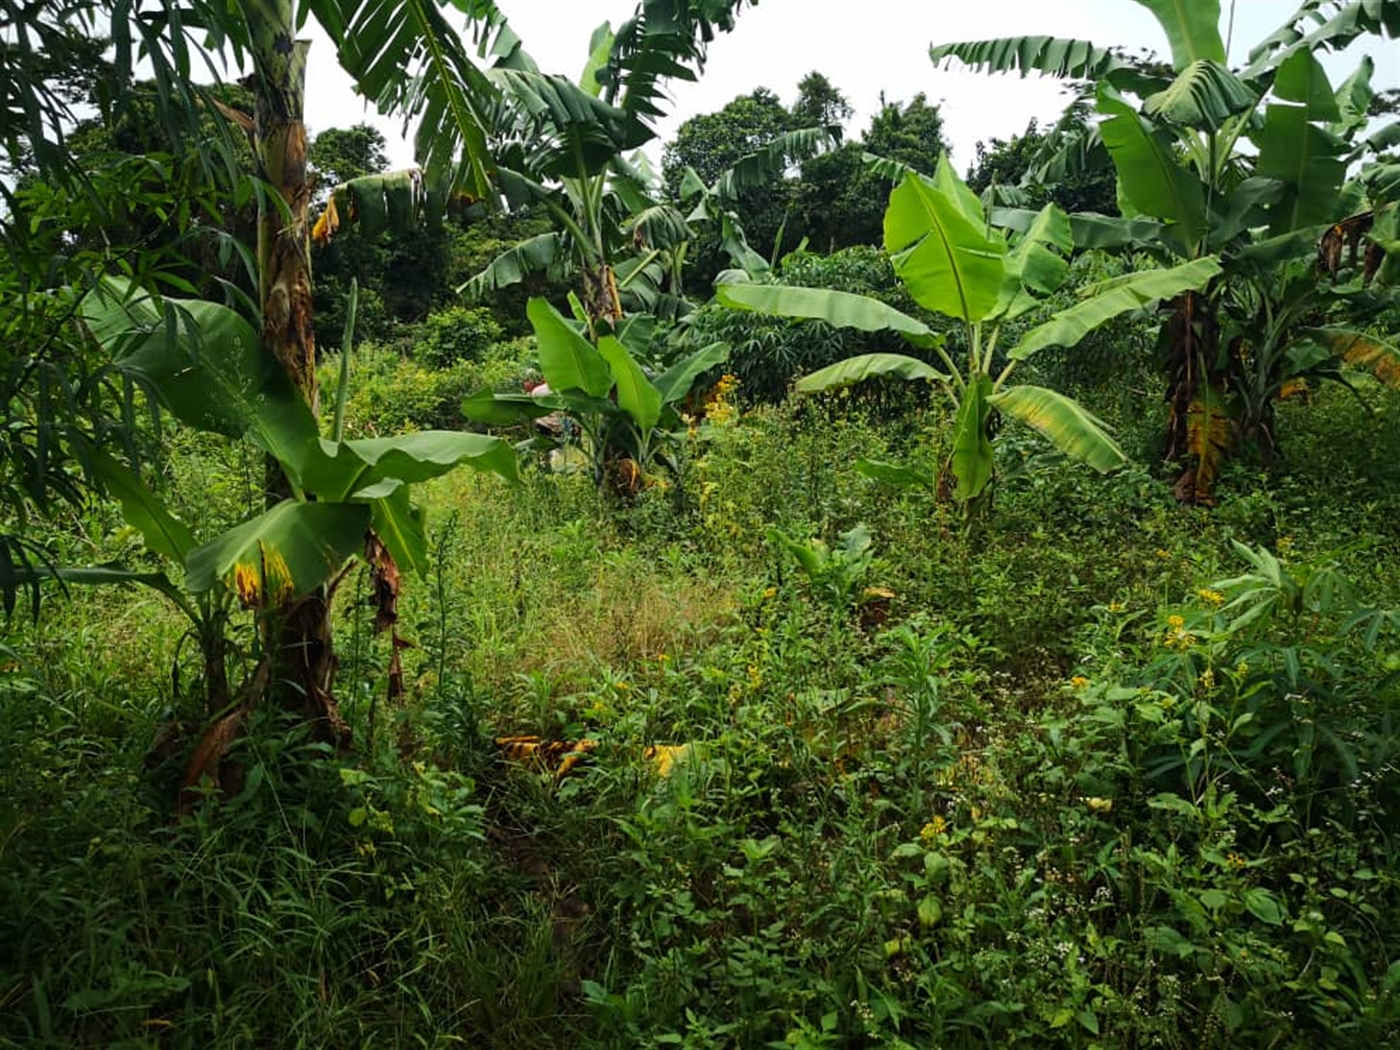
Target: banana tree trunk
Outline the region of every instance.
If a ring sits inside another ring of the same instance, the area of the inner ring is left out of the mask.
[[[1168,429],[1164,460],[1185,466],[1174,487],[1176,497],[1181,503],[1214,505],[1214,484],[1232,443],[1232,425],[1226,410],[1226,393],[1231,382],[1227,370],[1219,360],[1220,334],[1212,302],[1206,297],[1189,291],[1170,303],[1171,315],[1164,329],[1168,383],[1165,399],[1168,404]]]
[[[307,41],[294,40],[294,6],[291,0],[250,0],[246,6],[254,63],[252,85],[255,97],[254,145],[261,176],[278,196],[261,203],[258,232],[259,287],[264,347],[284,368],[315,413],[320,409],[316,377],[308,212],[311,192],[307,177],[307,139],[303,116]],[[335,666],[328,592],[323,588],[296,602],[285,601],[265,611],[265,639],[273,671],[271,691],[289,708],[311,720],[317,737],[342,746],[350,735],[332,693]],[[269,464],[269,501],[284,497],[288,486],[275,464]]]

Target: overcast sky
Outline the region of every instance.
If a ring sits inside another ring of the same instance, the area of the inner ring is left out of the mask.
[[[1099,45],[1152,50],[1169,59],[1170,50],[1152,14],[1129,0],[850,0],[764,0],[740,13],[734,32],[716,38],[699,82],[670,82],[671,114],[658,125],[659,141],[647,150],[659,161],[660,143],[671,139],[687,117],[715,111],[734,98],[765,86],[791,105],[798,81],[811,70],[823,72],[857,111],[847,126],[853,138],[865,131],[883,93],[888,101],[907,101],[921,91],[940,107],[956,167],[964,172],[975,157],[975,142],[1019,134],[1033,115],[1044,123],[1057,118],[1065,103],[1058,80],[996,76],[935,69],[927,56],[932,43],[1039,34],[1090,40]],[[498,0],[511,25],[543,71],[579,76],[592,30],[606,20],[615,27],[632,15],[635,0]],[[400,138],[401,122],[381,119],[358,98],[335,62],[334,47],[317,29],[313,33],[306,120],[312,131],[369,120],[385,133],[395,167],[412,163],[411,148]],[[1248,50],[1286,21],[1298,7],[1296,0],[1236,0],[1229,58],[1232,65],[1241,64]],[[1375,40],[1366,47],[1377,63],[1373,84],[1378,90],[1400,86],[1400,44]],[[1322,56],[1335,86],[1354,70],[1362,49],[1354,47],[1341,56]],[[1222,23],[1228,20],[1232,4],[1224,0]]]

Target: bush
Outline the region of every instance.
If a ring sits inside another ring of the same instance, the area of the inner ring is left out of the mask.
[[[459,361],[440,368],[428,367],[393,350],[367,345],[353,355],[350,374],[350,390],[346,410],[346,433],[351,436],[380,436],[412,430],[433,429],[458,429],[465,425],[459,408],[465,397],[484,388],[519,390],[526,368],[525,362],[533,356],[533,341],[526,339],[492,346],[480,361]],[[322,366],[321,377],[327,406],[332,402],[339,371],[339,355],[327,357]]]
[[[503,329],[488,309],[455,306],[444,310],[433,312],[419,328],[419,340],[413,350],[413,357],[422,364],[439,369],[449,368],[461,362],[480,361],[489,356],[491,349],[503,334]]]

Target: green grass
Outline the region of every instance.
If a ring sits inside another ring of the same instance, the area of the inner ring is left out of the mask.
[[[462,473],[426,486],[434,573],[407,582],[400,610],[408,700],[386,705],[387,640],[372,634],[363,578],[352,573],[339,595],[337,691],[357,738],[354,753],[334,757],[264,712],[240,746],[241,788],[176,821],[172,804],[183,752],[152,747],[166,726],[200,722],[197,655],[181,618],[152,593],[54,590],[33,624],[20,612],[4,629],[0,678],[0,1046],[1300,1046],[1381,1044],[1400,1033],[1396,809],[1400,784],[1393,730],[1400,651],[1390,621],[1363,613],[1396,605],[1397,400],[1376,394],[1374,416],[1325,391],[1310,405],[1284,405],[1285,460],[1272,472],[1241,464],[1227,478],[1217,510],[1181,509],[1146,465],[1104,479],[1050,458],[1035,439],[1007,432],[992,517],[973,533],[928,493],[884,489],[854,471],[857,457],[939,460],[946,421],[932,414],[887,419],[845,402],[764,408],[695,435],[681,477],[622,508],[606,506],[582,477],[529,471],[521,488]],[[248,496],[247,465],[223,448],[175,445],[171,496],[196,525],[235,519]],[[874,556],[858,583],[892,593],[874,604],[824,598],[767,532],[830,543],[859,522],[871,530]],[[590,760],[564,778],[503,759],[491,738],[504,733],[595,742]],[[76,562],[143,556],[108,509],[54,536],[53,552]],[[1251,571],[1230,541],[1274,550],[1301,597],[1236,626],[1239,613],[1287,586],[1245,581],[1216,601],[1210,586]],[[1147,447],[1152,424],[1125,402],[1118,423],[1128,447]],[[235,679],[250,627],[234,618]],[[663,777],[652,747],[677,748]]]

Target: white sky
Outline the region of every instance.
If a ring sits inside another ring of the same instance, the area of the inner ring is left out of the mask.
[[[940,107],[956,167],[964,172],[975,158],[975,142],[1020,133],[1033,115],[1044,124],[1058,117],[1065,102],[1058,80],[935,70],[927,55],[933,43],[1040,34],[1089,40],[1099,45],[1150,49],[1169,60],[1170,49],[1150,11],[1129,0],[836,0],[763,0],[741,12],[734,32],[719,36],[710,47],[708,64],[698,82],[670,82],[671,114],[658,125],[659,139],[646,150],[659,162],[661,143],[670,140],[685,118],[715,111],[734,98],[767,86],[789,105],[795,100],[797,82],[811,70],[823,72],[857,110],[846,129],[857,138],[867,127],[883,92],[889,101],[907,101],[920,91]],[[592,30],[606,19],[615,27],[632,15],[635,0],[498,0],[511,25],[542,70],[578,77]],[[334,46],[315,28],[308,75],[307,123],[312,131],[369,120],[385,133],[395,168],[412,163],[411,147],[400,137],[401,122],[380,118],[365,106],[335,62]],[[1241,64],[1248,49],[1283,24],[1298,7],[1296,0],[1235,0],[1230,63]],[[1400,86],[1400,42],[1372,40],[1364,48],[1377,60],[1373,84],[1377,90]],[[1335,86],[1354,70],[1363,49],[1357,45],[1341,56],[1322,56]],[[1229,18],[1230,0],[1222,3],[1222,22]]]

